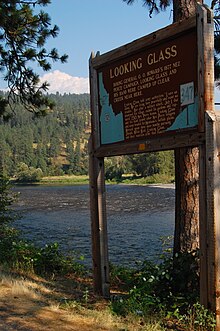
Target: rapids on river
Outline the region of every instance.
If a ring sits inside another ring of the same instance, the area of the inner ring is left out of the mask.
[[[137,261],[142,261],[146,259],[157,260],[162,251],[161,237],[173,236],[174,227],[174,215],[175,193],[174,185],[169,184],[165,185],[148,185],[144,186],[132,185],[106,185],[107,199],[107,212],[109,256],[110,262],[115,264],[132,265]],[[16,187],[15,190],[20,192],[19,200],[16,208],[22,213],[23,217],[15,222],[15,227],[22,230],[24,239],[26,238],[41,246],[55,242],[59,243],[61,249],[64,253],[68,253],[72,251],[78,252],[84,256],[84,263],[89,266],[92,266],[89,190],[89,185],[43,186],[31,186]]]

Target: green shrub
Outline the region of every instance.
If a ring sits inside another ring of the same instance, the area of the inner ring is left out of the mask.
[[[43,175],[43,171],[39,168],[29,167],[24,163],[20,163],[18,167],[16,175],[17,181],[17,182],[26,183],[31,183],[38,182],[42,179]]]
[[[19,218],[19,216],[17,212],[16,212],[12,209],[12,205],[14,204],[18,197],[18,194],[17,194],[11,190],[12,187],[10,182],[8,178],[7,178],[2,174],[0,172],[0,226],[3,225],[7,224]],[[0,229],[0,233],[1,235],[1,231]]]
[[[186,327],[193,331],[208,331],[214,331],[216,326],[216,322],[215,315],[199,303],[196,303],[190,307],[189,308],[187,312],[188,313],[184,315],[180,318],[183,324]]]
[[[26,240],[20,238],[20,233],[16,230],[9,227],[5,227],[3,232],[3,227],[1,227],[0,232],[0,263],[14,269],[29,272],[33,272],[39,275],[45,276],[58,275],[65,274],[69,272],[78,273],[84,273],[84,267],[79,261],[83,258],[76,256],[64,256],[61,252],[57,243],[46,245],[42,248],[37,247],[32,243]]]
[[[34,265],[34,271],[39,274],[44,275],[59,274],[65,274],[69,272],[73,272],[82,273],[84,272],[84,266],[76,261],[78,259],[82,260],[82,257],[74,256],[66,256],[60,251],[58,243],[54,243],[52,244],[47,244],[42,248],[37,251],[37,255],[35,256]]]
[[[117,295],[112,298],[111,308],[114,313],[124,316],[131,314],[144,317],[151,316],[160,316],[166,320],[177,320],[181,324],[182,330],[193,331],[214,330],[215,323],[215,319],[213,315],[198,303],[199,299],[199,284],[198,261],[198,251],[190,253],[183,253],[178,255],[173,259],[169,250],[167,250],[161,263],[157,265],[149,261],[145,261],[134,269],[129,269],[118,267],[111,267],[111,281],[115,287],[119,285],[123,290],[122,294]]]

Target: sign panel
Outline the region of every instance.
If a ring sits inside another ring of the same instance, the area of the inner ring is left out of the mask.
[[[198,126],[198,116],[197,57],[197,36],[196,27],[174,37],[171,37],[153,45],[148,44],[136,52],[107,62],[97,69],[98,79],[99,118],[100,130],[100,145],[112,144],[147,139],[152,137],[168,135],[178,132],[196,130]]]

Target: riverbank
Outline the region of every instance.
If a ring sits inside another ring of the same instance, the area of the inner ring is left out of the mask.
[[[100,297],[94,295],[92,289],[92,282],[91,278],[82,278],[71,275],[67,277],[58,277],[52,280],[49,280],[29,274],[7,273],[0,270],[0,327],[1,331],[27,330],[32,331],[66,331],[68,330],[77,331],[81,330],[86,331],[118,331],[122,330],[137,331],[161,331],[166,330],[157,322],[145,321],[145,319],[140,317],[128,316],[125,318],[114,315],[110,309],[110,302]]]
[[[70,185],[76,185],[89,184],[89,177],[85,175],[65,175],[61,176],[51,176],[43,177],[39,183],[40,184],[47,185],[51,184]]]
[[[170,176],[170,177],[166,175],[156,175],[145,177],[141,177],[128,174],[124,174],[121,179],[106,180],[106,184],[126,184],[130,185],[133,184],[137,185],[158,184],[167,184],[174,183],[174,178]],[[52,184],[61,185],[78,185],[89,184],[89,177],[86,175],[64,175],[62,176],[51,176],[43,177],[39,183],[37,184],[48,185],[54,185]]]

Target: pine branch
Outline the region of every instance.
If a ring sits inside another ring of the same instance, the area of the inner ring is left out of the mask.
[[[8,84],[9,92],[7,96],[7,105],[12,108],[15,101],[22,102],[26,109],[38,113],[44,113],[45,108],[52,107],[50,100],[43,93],[49,88],[47,83],[40,84],[39,76],[30,68],[30,62],[37,62],[44,71],[48,71],[51,67],[51,62],[59,61],[63,64],[68,59],[66,54],[60,56],[58,52],[55,48],[49,51],[44,48],[46,41],[50,36],[54,38],[58,35],[59,29],[55,24],[51,29],[51,20],[48,14],[42,11],[37,14],[32,7],[37,6],[45,6],[50,3],[50,0],[27,1],[23,0],[18,1],[12,0],[1,0],[0,23],[0,71],[5,72],[4,79]],[[6,108],[6,103],[0,101],[0,107]],[[4,113],[1,108],[0,115]]]

